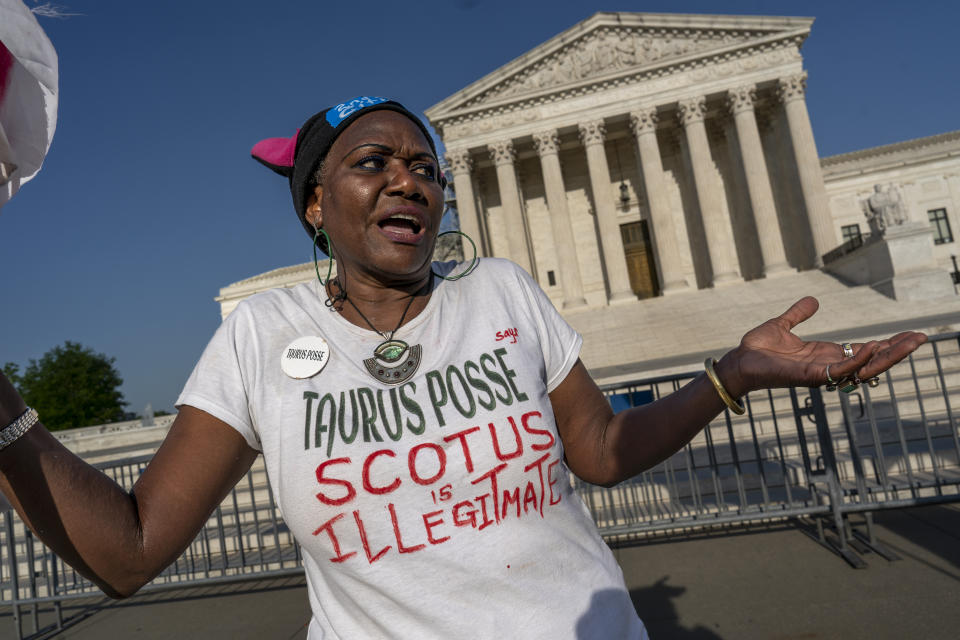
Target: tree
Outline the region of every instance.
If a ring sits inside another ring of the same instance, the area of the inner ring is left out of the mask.
[[[98,353],[78,343],[67,341],[61,346],[55,347],[43,355],[39,361],[31,359],[22,376],[16,364],[8,363],[3,366],[4,372],[18,388],[26,403],[37,411],[45,427],[52,431],[106,423],[123,419],[125,402],[119,388],[123,382],[114,366],[115,359]]]

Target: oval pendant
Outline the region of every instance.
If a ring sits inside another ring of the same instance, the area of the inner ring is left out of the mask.
[[[418,368],[421,360],[421,345],[414,345],[409,347],[403,341],[387,341],[379,346],[375,352],[377,357],[365,359],[364,364],[368,372],[377,380],[383,383],[393,385],[400,384],[411,378]],[[380,354],[382,348],[386,352],[386,346],[395,343],[399,343],[403,346],[401,352],[391,351],[386,355],[394,355],[392,362]],[[396,362],[400,360],[396,365],[392,366],[383,363]]]
[[[408,346],[406,342],[399,340],[389,340],[378,345],[373,354],[379,359],[388,363],[393,363],[399,360],[407,350]]]

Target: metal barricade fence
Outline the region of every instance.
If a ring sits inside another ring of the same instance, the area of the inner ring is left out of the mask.
[[[880,387],[860,386],[854,394],[824,393],[819,389],[780,389],[752,393],[743,399],[748,411],[741,417],[726,411],[668,460],[613,488],[602,488],[575,480],[575,488],[588,506],[603,536],[609,540],[669,531],[807,516],[817,524],[820,538],[853,565],[863,564],[849,546],[854,533],[846,519],[853,513],[869,514],[875,510],[960,500],[960,333],[936,336],[904,362],[882,376]],[[224,500],[181,556],[143,590],[150,591],[293,574],[302,571],[300,551],[279,515],[261,458]],[[98,588],[62,562],[31,534],[11,509],[5,509],[0,530],[0,605],[11,605],[17,636],[23,638],[23,612],[27,612],[34,633],[39,631],[38,606],[46,603],[53,608],[55,629],[63,624],[61,602],[100,594]],[[602,388],[615,411],[645,404],[673,392],[698,374],[690,373],[606,386]],[[127,490],[131,488],[150,459],[146,456],[98,466]],[[870,534],[859,540],[883,553]],[[824,526],[834,531],[831,539],[824,536]]]
[[[610,490],[576,482],[603,535],[609,539],[663,531],[791,517],[817,516],[818,538],[856,567],[864,564],[848,545],[853,537],[882,554],[890,556],[873,539],[870,511],[960,500],[960,332],[934,336],[904,362],[882,375],[879,387],[860,386],[851,394],[823,392],[819,389],[780,389],[752,393],[745,398],[746,414],[738,417],[727,410],[670,459]],[[615,410],[646,403],[672,392],[695,376],[686,374],[607,386],[603,389]],[[846,517],[857,512],[866,514],[867,536],[851,528]],[[831,527],[835,535],[827,539],[823,526]]]
[[[832,416],[830,422],[831,434],[838,452],[838,471],[843,497],[841,510],[847,513],[893,508],[956,500],[960,490],[960,384],[960,333],[938,336],[902,364],[882,376],[880,386],[874,389],[862,384],[855,393],[837,395],[828,399],[826,409]]]
[[[156,591],[283,576],[303,573],[300,550],[280,517],[261,457],[215,510],[195,538],[175,562],[141,591]],[[17,638],[24,638],[24,612],[34,635],[41,631],[38,606],[46,604],[52,608],[53,622],[45,626],[60,629],[64,623],[62,604],[67,601],[102,596],[100,589],[62,561],[35,537],[9,506],[2,514],[3,520],[0,536],[0,606],[10,605]],[[95,465],[127,490],[131,489],[152,456],[147,455],[121,461]]]
[[[821,454],[822,448],[813,414],[814,397],[809,390],[784,389],[752,394],[744,400],[747,411],[742,417],[726,411],[668,460],[611,489],[600,488],[576,480],[577,489],[584,498],[604,536],[613,537],[713,525],[741,523],[757,520],[831,513],[825,491],[817,485],[826,485]],[[614,407],[635,406],[637,399],[651,401],[673,391],[697,374],[684,374],[603,388]]]

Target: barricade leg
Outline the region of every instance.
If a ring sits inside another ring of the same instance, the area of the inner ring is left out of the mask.
[[[811,410],[816,424],[817,434],[824,466],[824,472],[827,485],[833,523],[837,539],[837,543],[829,543],[836,553],[840,556],[854,568],[866,568],[866,563],[848,546],[848,537],[846,524],[842,508],[843,498],[840,486],[836,458],[828,423],[821,390],[817,388],[810,388]]]
[[[8,509],[4,514],[6,540],[11,580],[11,605],[12,619],[15,630],[15,637],[19,640],[23,638],[20,615],[19,594],[19,581],[14,534],[13,517],[12,509]]]
[[[866,535],[860,529],[853,527],[852,532],[853,537],[876,554],[889,561],[895,561],[903,559],[899,555],[881,543],[876,539],[875,534],[872,512],[868,511],[864,513],[864,522],[866,529]]]

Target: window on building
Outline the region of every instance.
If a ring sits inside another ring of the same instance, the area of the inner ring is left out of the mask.
[[[841,226],[842,238],[843,244],[852,240],[858,241],[862,240],[861,232],[859,224],[853,224]]]
[[[943,208],[928,211],[929,220],[934,230],[934,243],[938,245],[953,242],[953,238],[946,212],[947,211]]]

